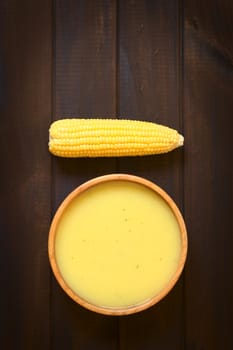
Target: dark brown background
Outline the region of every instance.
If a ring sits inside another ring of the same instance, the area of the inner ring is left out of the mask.
[[[1,285],[0,308],[0,349],[23,349],[140,350],[228,350],[233,349],[233,279],[232,180],[233,50],[233,2],[229,0],[156,0],[152,1],[120,0],[116,1],[28,0],[0,0],[0,106],[1,117],[0,138],[1,189],[0,276]],[[146,177],[164,188],[180,206],[186,220],[189,237],[189,251],[187,264],[181,279],[170,294],[158,305],[136,315],[119,318],[98,315],[78,306],[65,295],[52,276],[47,255],[47,242],[49,226],[54,212],[64,197],[79,184],[95,176],[115,172],[124,172]],[[60,159],[50,156],[47,149],[49,124],[56,118],[76,116],[89,117],[133,118],[161,122],[177,129],[185,135],[185,147],[165,155],[125,159]]]

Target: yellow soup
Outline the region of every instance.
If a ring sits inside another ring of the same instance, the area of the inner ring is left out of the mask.
[[[61,217],[58,225],[55,243],[55,254],[58,267],[65,281],[74,292],[87,301],[98,306],[109,307],[121,307],[130,306],[142,303],[156,295],[166,286],[177,269],[181,252],[181,246],[180,229],[174,214],[164,199],[150,189],[140,184],[122,180],[100,183],[88,189],[75,198],[66,209]]]

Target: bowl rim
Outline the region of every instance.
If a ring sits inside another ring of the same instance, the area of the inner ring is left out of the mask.
[[[89,180],[81,184],[67,195],[58,208],[54,216],[50,227],[48,239],[48,251],[49,261],[54,275],[57,281],[66,294],[77,303],[85,308],[100,314],[120,316],[121,315],[127,315],[136,313],[145,310],[154,305],[164,298],[172,289],[178,280],[183,270],[187,256],[188,242],[186,226],[182,215],[178,207],[172,198],[160,187],[154,183],[142,177],[123,173],[117,174],[113,173],[96,177]],[[173,276],[163,289],[153,297],[139,304],[135,304],[131,306],[123,307],[105,307],[92,304],[74,292],[65,281],[60,271],[56,261],[55,250],[56,229],[60,219],[64,211],[74,198],[90,188],[101,183],[112,181],[127,181],[140,184],[152,190],[156,193],[160,195],[163,200],[168,204],[176,218],[180,229],[181,243],[181,252],[179,262],[176,270]]]

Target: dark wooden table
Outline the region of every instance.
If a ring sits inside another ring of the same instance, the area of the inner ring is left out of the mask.
[[[232,173],[233,60],[233,0],[175,0],[133,1],[29,0],[0,0],[0,104],[1,122],[0,126],[1,202],[0,264],[1,268],[0,323],[0,348],[4,350],[36,349],[131,350],[229,350],[233,349],[233,237]],[[52,216],[63,198],[73,189],[85,181],[96,176],[116,172],[130,173],[145,177],[163,187],[177,202],[186,220],[189,238],[189,252],[185,271],[173,291],[158,305],[138,314],[121,318],[98,315],[80,307],[68,298],[55,281],[50,269],[47,253],[48,232]],[[51,156],[47,149],[49,124],[57,118],[77,116],[84,117],[134,118],[159,122],[177,129],[185,135],[185,146],[166,155],[115,159],[59,159]]]

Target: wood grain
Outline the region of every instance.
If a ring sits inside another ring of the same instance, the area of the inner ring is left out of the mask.
[[[233,301],[232,214],[233,210],[232,169],[232,139],[233,81],[233,4],[231,0],[171,0],[167,1],[131,0],[95,1],[67,0],[31,1],[2,0],[0,4],[0,162],[1,224],[0,247],[1,284],[0,307],[0,349],[80,349],[114,349],[209,350],[232,350]],[[52,276],[47,255],[47,239],[51,218],[63,198],[78,185],[91,178],[117,171],[139,175],[155,182],[169,193],[185,215],[189,239],[189,251],[185,274],[175,287],[163,301],[146,311],[119,319],[92,313],[78,306],[66,296]],[[184,133],[185,144],[183,149],[178,149],[166,155],[117,159],[60,159],[49,155],[47,148],[49,123],[57,118],[74,116],[113,118],[129,117],[158,122],[169,125]]]
[[[182,131],[182,116],[180,110],[179,82],[180,78],[179,64],[180,56],[179,9],[178,2],[154,1],[118,1],[118,53],[119,57],[118,74],[118,114],[122,117],[127,116],[138,119],[152,121],[171,126],[178,130]],[[147,311],[134,316],[130,316],[120,319],[120,349],[181,349],[183,344],[183,285],[181,279],[174,289],[163,301]],[[182,148],[161,156],[138,157],[134,158],[117,160],[118,171],[142,176],[153,181],[170,193],[178,204],[182,205]]]
[[[232,65],[226,56],[230,57],[229,40],[233,33],[233,21],[232,3],[228,1],[213,1],[208,8],[199,1],[195,4],[191,1],[187,1],[185,6],[184,75],[184,126],[186,138],[185,157],[185,211],[186,219],[189,230],[189,257],[186,269],[186,349],[216,349],[223,348],[229,350],[233,347],[232,331],[233,317],[233,304],[232,300],[233,288],[232,272],[233,260],[230,248],[233,244],[232,215],[233,210],[232,195],[232,185],[233,181],[232,161],[233,157],[231,139],[233,101],[232,97],[233,87],[233,72]],[[192,25],[191,13],[196,19],[196,25]]]
[[[112,118],[116,117],[115,70],[115,33],[116,6],[114,1],[77,1],[57,0],[55,10],[56,16],[54,55],[54,120],[63,117],[107,117]],[[55,281],[52,286],[52,349],[66,348],[91,349],[117,349],[117,319],[100,315],[84,309],[70,300]],[[63,198],[77,186],[91,178],[108,173],[115,172],[115,159],[65,159],[53,158],[53,211],[57,208]]]
[[[1,169],[1,224],[0,263],[1,269],[0,326],[0,348],[5,349],[49,349],[50,337],[49,321],[50,317],[49,292],[49,265],[47,255],[47,241],[50,218],[50,159],[47,149],[48,129],[51,113],[51,7],[49,1],[32,2],[24,0],[22,1],[1,1],[0,8],[0,38],[1,92],[0,109],[1,117],[0,140],[1,151],[0,155]]]

